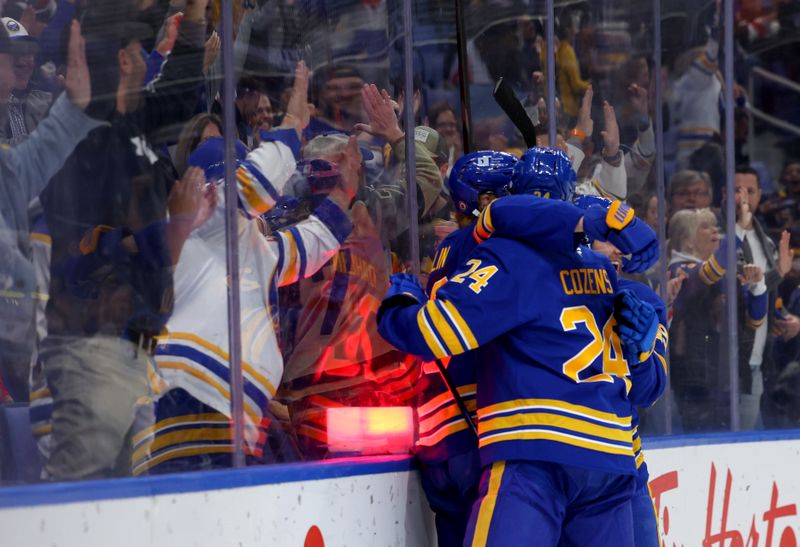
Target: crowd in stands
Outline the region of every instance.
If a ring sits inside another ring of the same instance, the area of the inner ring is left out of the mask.
[[[402,81],[390,87],[398,55],[393,3],[382,0],[358,2],[234,2],[234,67],[222,65],[220,0],[7,0],[2,7],[0,46],[0,172],[3,196],[0,206],[0,401],[5,409],[25,407],[46,480],[71,480],[230,467],[233,453],[225,200],[227,185],[236,185],[241,299],[241,353],[244,382],[244,445],[248,465],[328,458],[326,423],[331,407],[417,406],[426,387],[422,364],[378,335],[375,316],[392,272],[413,270],[408,224],[417,217],[423,286],[438,244],[458,226],[446,183],[450,167],[467,150],[525,151],[524,141],[492,103],[488,90],[500,76],[510,81],[537,127],[538,145],[563,148],[578,175],[578,193],[627,201],[653,230],[667,227],[666,261],[637,277],[668,297],[673,432],[730,430],[730,377],[725,279],[736,275],[739,415],[742,429],[798,427],[800,410],[800,266],[792,258],[800,243],[800,149],[796,135],[751,119],[748,108],[758,101],[769,112],[800,128],[800,96],[769,84],[747,87],[754,66],[797,80],[800,10],[789,0],[743,2],[736,16],[736,172],[733,197],[726,193],[720,6],[715,1],[684,15],[679,39],[667,38],[662,55],[663,104],[655,104],[651,20],[640,6],[608,26],[593,1],[559,7],[555,49],[557,143],[548,143],[544,20],[524,14],[475,25],[476,15],[507,8],[505,2],[468,2],[468,80],[472,93],[470,141],[463,135],[456,47],[446,39],[415,54],[415,97],[405,102]],[[235,78],[236,180],[225,179],[222,78]],[[656,110],[664,112],[665,217],[659,218],[654,120]],[[643,432],[666,432],[659,408],[643,415]],[[415,178],[406,176],[406,132],[413,132]],[[728,199],[735,199],[736,234],[724,234]],[[727,272],[727,237],[736,237],[737,272]],[[20,480],[9,471],[10,451],[0,452],[0,481]],[[424,30],[445,35],[456,27],[433,19]],[[414,107],[415,127],[403,127],[402,108]],[[760,141],[770,141],[777,151],[760,162]],[[407,192],[416,193],[418,210],[408,211]]]

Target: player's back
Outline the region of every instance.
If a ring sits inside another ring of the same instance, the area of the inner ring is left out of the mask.
[[[614,332],[613,305],[617,284],[616,274],[606,258],[584,247],[575,251],[543,254],[524,242],[495,237],[477,248],[466,263],[439,292],[437,299],[448,300],[451,296],[466,325],[460,325],[480,337],[489,337],[492,332],[503,333],[479,347],[478,392],[479,440],[483,465],[495,461],[522,459],[545,460],[627,474],[635,474],[632,450],[630,405],[627,400],[627,364],[623,359],[619,341]]]

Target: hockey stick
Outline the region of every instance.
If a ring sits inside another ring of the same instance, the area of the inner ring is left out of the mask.
[[[493,96],[496,102],[512,122],[522,135],[527,147],[531,147],[536,146],[536,131],[533,123],[519,100],[515,95],[513,90],[509,84],[508,85],[501,76],[494,89]]]
[[[435,362],[442,378],[448,390],[454,398],[457,406],[470,428],[477,438],[478,434],[477,429],[464,402],[446,368],[440,359],[436,359]]]

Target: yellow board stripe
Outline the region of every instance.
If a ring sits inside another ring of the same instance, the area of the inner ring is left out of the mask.
[[[576,433],[590,435],[612,441],[616,441],[630,444],[632,440],[632,434],[630,430],[622,430],[593,424],[580,419],[549,413],[531,413],[527,414],[519,414],[482,421],[478,424],[481,438],[489,432],[504,429],[516,428],[524,426],[546,426],[555,427]]]
[[[490,525],[493,514],[496,504],[498,494],[505,468],[506,463],[504,462],[494,462],[490,474],[488,489],[486,494],[481,501],[479,511],[472,542],[472,547],[483,547],[487,544]]]
[[[418,327],[424,338],[427,345],[435,357],[440,359],[446,356],[447,354],[443,346],[441,345],[433,331],[425,315],[425,307],[423,306],[418,310],[417,317],[417,321]]]
[[[618,416],[614,414],[596,410],[585,406],[572,404],[564,401],[547,399],[517,399],[489,406],[479,410],[478,413],[479,418],[484,419],[493,414],[509,410],[521,409],[558,409],[576,415],[627,428],[631,428],[631,416]]]
[[[519,441],[542,440],[550,441],[575,446],[589,450],[617,455],[633,457],[633,452],[631,447],[619,447],[600,442],[578,437],[563,433],[546,430],[536,430],[524,431],[516,432],[498,433],[480,440],[479,445],[480,448],[499,442]]]
[[[448,323],[437,306],[436,300],[431,300],[426,303],[426,306],[434,327],[446,345],[450,355],[456,355],[464,353],[465,349],[460,342],[455,332]]]
[[[475,349],[479,345],[477,340],[466,322],[452,303],[446,300],[437,300],[442,305],[445,312],[456,327],[458,333],[467,349]]]

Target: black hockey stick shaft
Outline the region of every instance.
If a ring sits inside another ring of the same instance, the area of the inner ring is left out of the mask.
[[[527,147],[532,147],[536,145],[536,130],[531,120],[522,104],[516,96],[511,86],[501,77],[496,84],[493,94],[494,99],[522,135]]]
[[[464,401],[457,389],[450,375],[445,366],[440,359],[436,359],[436,364],[440,374],[447,388],[453,396],[457,406],[470,428],[477,437],[478,433],[476,426],[472,419]]]
[[[463,0],[454,0],[456,16],[456,27],[457,53],[459,72],[459,88],[461,103],[462,132],[463,150],[465,154],[470,152],[471,148],[471,109],[469,87],[469,77],[467,48],[466,27]]]

